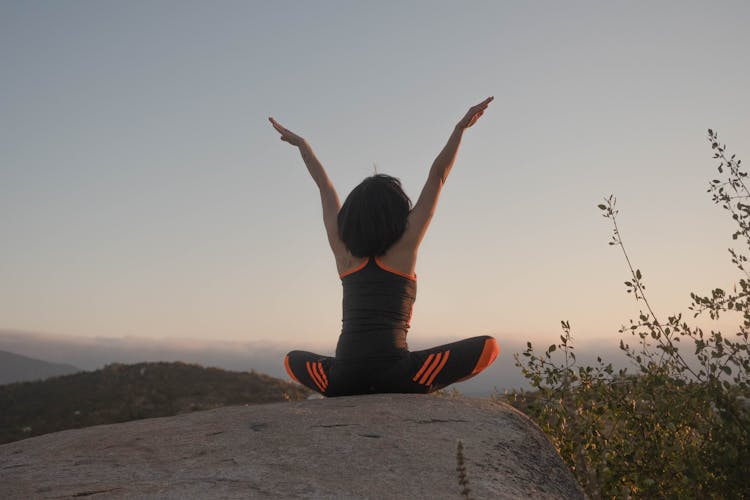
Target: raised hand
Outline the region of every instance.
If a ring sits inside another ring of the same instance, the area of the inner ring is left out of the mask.
[[[470,108],[464,117],[459,121],[458,125],[461,129],[465,129],[470,127],[475,124],[482,115],[489,105],[494,99],[493,95],[480,103]]]
[[[269,120],[273,126],[281,135],[280,139],[293,145],[293,146],[300,147],[306,143],[305,139],[298,135],[292,132],[285,128],[271,117],[269,117]]]

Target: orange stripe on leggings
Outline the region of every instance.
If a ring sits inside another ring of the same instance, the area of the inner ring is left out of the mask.
[[[434,360],[430,366],[419,381],[419,383],[424,385],[426,382],[429,376],[437,366],[439,363],[442,357],[442,353],[437,353],[437,354]]]
[[[425,385],[431,385],[433,382],[438,373],[442,370],[447,361],[450,354],[450,350],[449,350],[447,351],[446,351],[442,360],[435,371],[432,374]]]
[[[291,369],[289,361],[289,356],[287,355],[284,360],[284,365],[287,372],[290,377],[295,381],[299,383],[300,383],[298,379],[295,375]]]
[[[324,390],[321,383],[316,376],[316,375],[313,371],[311,363],[308,360],[306,363],[306,367],[308,372],[316,385],[321,392]]]
[[[327,389],[328,383],[327,377],[323,369],[322,364],[321,362],[318,362],[318,366],[319,372],[323,380],[323,383]]]
[[[499,347],[496,340],[493,337],[485,340],[483,350],[477,363],[470,375],[476,375],[482,371],[492,363],[499,353]]]
[[[317,362],[312,365],[314,373],[316,374],[318,379],[321,383],[324,389],[328,388],[327,387],[327,382],[323,374],[322,366],[320,362]]]
[[[416,382],[419,377],[420,377],[432,360],[435,355],[433,354],[435,353],[431,353],[428,357],[424,363],[421,368],[414,377],[412,380]]]

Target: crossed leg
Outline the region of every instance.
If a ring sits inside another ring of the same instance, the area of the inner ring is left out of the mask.
[[[443,388],[451,384],[469,379],[480,373],[494,361],[500,351],[495,338],[488,336],[478,336],[424,350],[411,352],[411,360],[410,381],[413,386],[413,392],[420,392],[429,393]]]
[[[492,363],[499,353],[499,348],[495,338],[488,336],[478,336],[424,350],[410,352],[402,359],[389,362],[364,360],[357,364],[336,362],[334,358],[305,351],[291,351],[285,358],[285,368],[292,379],[314,391],[326,396],[336,396],[375,393],[429,393],[443,388],[453,383],[469,379],[480,373]]]
[[[311,352],[294,350],[288,353],[285,358],[284,362],[286,371],[292,379],[308,388],[321,394],[325,395],[329,385],[329,377],[331,365],[334,358],[317,354]]]

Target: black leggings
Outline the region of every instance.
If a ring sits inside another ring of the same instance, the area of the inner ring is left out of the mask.
[[[292,379],[321,394],[330,397],[362,394],[385,393],[429,393],[477,375],[494,361],[499,351],[497,341],[491,336],[479,336],[419,351],[404,351],[402,355],[386,359],[342,360],[305,351],[292,351],[285,356],[285,368]]]

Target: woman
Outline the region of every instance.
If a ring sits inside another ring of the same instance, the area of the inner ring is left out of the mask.
[[[283,140],[298,148],[309,172],[319,189],[322,203],[324,224],[343,287],[343,323],[334,358],[304,351],[291,351],[285,358],[285,368],[292,379],[326,396],[395,392],[402,393],[428,393],[478,374],[493,362],[499,351],[496,340],[488,336],[475,337],[421,351],[409,351],[406,341],[416,289],[415,268],[418,250],[435,210],[441,189],[453,165],[464,131],[476,123],[494,98],[490,97],[469,110],[456,126],[446,145],[434,161],[417,203],[413,208],[398,179],[385,175],[375,175],[366,179],[350,193],[341,207],[335,188],[306,140],[268,118]]]

